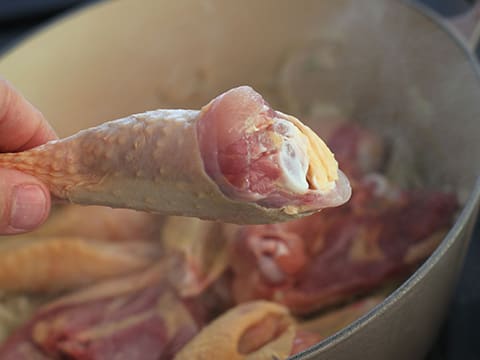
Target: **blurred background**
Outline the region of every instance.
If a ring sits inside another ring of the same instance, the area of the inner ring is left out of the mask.
[[[478,259],[480,252],[480,222],[478,221],[460,281],[447,318],[440,334],[427,360],[480,360],[480,343],[478,325],[480,321],[480,282],[478,278],[480,274],[480,263]],[[0,52],[7,50],[33,31],[45,25],[68,12],[90,4],[99,0],[0,0]],[[475,2],[474,0],[416,0],[430,7],[443,16],[448,17],[458,16],[468,11]],[[480,55],[478,47],[476,53]]]

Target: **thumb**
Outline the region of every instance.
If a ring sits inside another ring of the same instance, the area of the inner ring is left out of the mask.
[[[44,222],[48,216],[50,208],[50,194],[46,186],[34,177],[14,170],[4,169],[0,169],[0,234],[13,234],[20,233],[32,230]]]

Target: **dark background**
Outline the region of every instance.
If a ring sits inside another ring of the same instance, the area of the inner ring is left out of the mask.
[[[476,279],[480,274],[480,220],[477,224],[463,271],[448,315],[440,334],[427,359],[432,360],[480,360],[480,331],[476,325],[480,322],[480,279]],[[4,51],[26,36],[34,30],[71,9],[86,5],[99,0],[0,0],[0,52]],[[444,16],[451,16],[460,14],[468,10],[475,1],[471,0],[417,0],[431,7]]]

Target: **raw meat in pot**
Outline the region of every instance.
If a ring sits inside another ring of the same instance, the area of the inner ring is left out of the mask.
[[[286,305],[296,314],[305,314],[375,288],[387,281],[409,272],[432,252],[452,223],[457,204],[454,195],[431,191],[402,191],[389,184],[386,179],[377,175],[364,178],[354,190],[353,198],[347,205],[305,218],[282,224],[247,226],[240,229],[237,233],[231,249],[232,273],[233,278],[231,286],[232,295],[237,303],[258,299],[273,300]]]
[[[175,292],[163,278],[164,268],[154,267],[142,273],[123,278],[113,280],[96,285],[60,299],[40,309],[32,320],[14,333],[0,349],[0,358],[5,359],[32,359],[31,355],[50,358],[87,359],[137,359],[146,360],[171,359],[178,350],[200,330],[205,314],[200,305],[181,300]]]

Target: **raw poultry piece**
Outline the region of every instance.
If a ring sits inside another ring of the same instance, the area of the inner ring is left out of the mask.
[[[154,267],[142,273],[102,283],[62,298],[40,309],[31,321],[14,333],[0,349],[0,359],[5,360],[60,359],[94,360],[107,359],[151,360],[170,359],[190,339],[199,331],[204,315],[196,304],[183,301],[163,279],[164,268]]]
[[[161,216],[139,211],[127,209],[114,209],[102,206],[84,206],[70,204],[60,206],[55,209],[47,221],[39,229],[29,233],[24,237],[78,237],[115,242],[120,241],[151,240],[157,240],[164,220]]]
[[[385,140],[377,134],[372,132],[356,123],[345,121],[334,126],[330,125],[331,130],[327,137],[327,143],[329,147],[335,154],[336,159],[340,166],[351,181],[361,180],[362,177],[370,173],[379,173],[385,165],[388,155],[389,149]],[[323,134],[320,128],[317,133]],[[323,119],[318,119],[321,124]],[[319,128],[325,125],[320,125]]]
[[[14,333],[0,349],[0,356],[3,360],[58,359],[96,360],[107,359],[151,360],[186,359],[284,359],[318,342],[322,336],[305,329],[300,330],[285,307],[271,302],[259,301],[241,305],[228,311],[200,330],[206,317],[200,304],[180,300],[163,279],[161,267],[157,267],[140,274],[99,284],[60,299],[39,309],[33,319]]]
[[[65,139],[53,141],[25,152],[0,155],[0,166],[19,170],[36,176],[47,185],[55,197],[77,203],[136,209],[174,215],[192,216],[241,223],[267,223],[290,219],[344,203],[349,199],[351,190],[347,179],[339,169],[333,155],[320,138],[295,118],[272,109],[259,94],[244,85],[220,95],[200,110],[157,110],[134,115],[85,130]]]
[[[46,222],[36,230],[24,235],[17,235],[16,238],[23,237],[77,237],[108,241],[115,241],[158,240],[164,220],[162,216],[134,210],[126,209],[114,209],[104,206],[84,206],[72,204],[57,206]]]
[[[0,241],[0,291],[17,292],[48,292],[69,289],[111,277],[129,273],[147,267],[158,257],[158,247],[149,242],[111,243],[91,240],[79,237],[58,236],[46,238],[20,238],[14,237]]]
[[[458,205],[453,195],[431,191],[403,191],[396,188],[380,175],[369,175],[356,185],[352,199],[347,205],[288,223],[242,227],[237,233],[231,249],[232,284],[231,289],[234,300],[238,303],[259,299],[273,300],[286,305],[293,313],[304,314],[347,299],[354,295],[374,289],[386,281],[407,273],[430,255],[451,225]]]
[[[228,253],[227,238],[224,232],[224,224],[216,222],[184,217],[169,217],[165,222],[161,235],[161,240],[164,260],[168,268],[167,275],[172,285],[182,297],[190,297],[199,295],[222,274],[228,265]]]
[[[239,360],[268,359],[285,359],[291,354],[296,335],[296,329],[294,321],[289,314],[288,309],[278,304],[264,301],[256,301],[240,305],[226,312],[209,324],[197,335],[175,356],[175,360],[196,360],[219,359]]]

